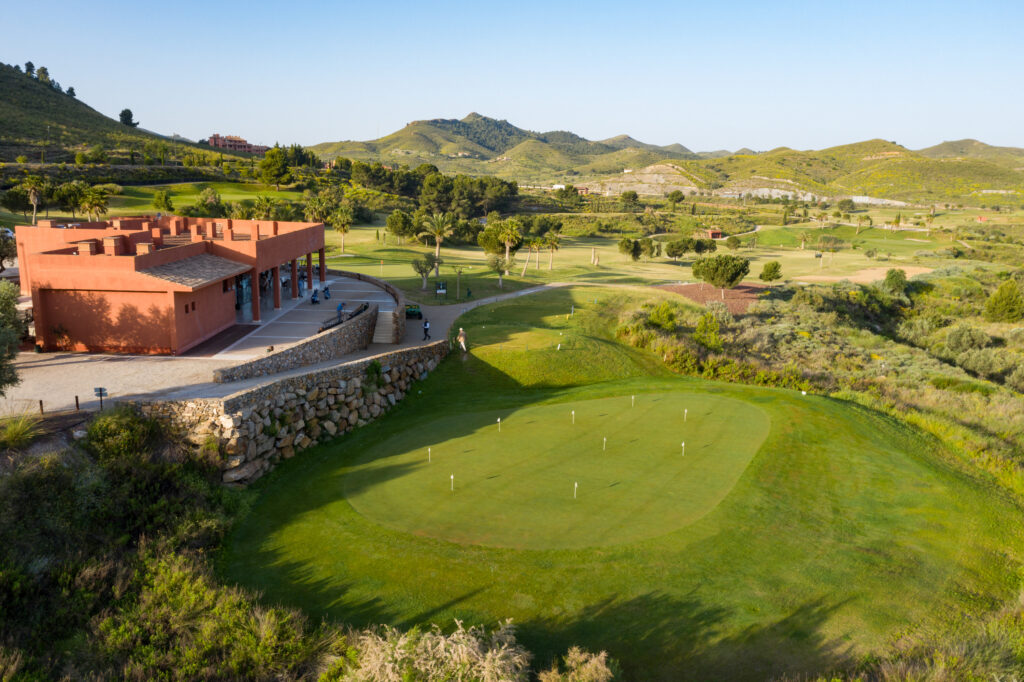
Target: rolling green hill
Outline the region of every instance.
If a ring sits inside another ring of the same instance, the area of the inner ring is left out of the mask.
[[[964,139],[955,141],[947,141],[934,146],[919,150],[918,153],[929,158],[946,159],[952,158],[982,160],[1001,165],[1017,170],[1024,170],[1024,149],[1013,147],[1003,147],[989,145],[974,139]]]
[[[313,146],[312,150],[325,159],[344,157],[412,165],[432,163],[444,171],[491,175],[523,181],[546,181],[583,174],[603,174],[620,172],[625,169],[649,164],[661,159],[695,159],[699,157],[681,144],[662,146],[642,143],[624,134],[601,141],[591,141],[567,131],[532,132],[507,122],[472,113],[462,119],[436,119],[412,122],[401,130],[376,140],[364,142],[349,141],[324,143]]]
[[[168,145],[170,159],[188,153],[216,158],[221,155],[203,147],[124,125],[93,109],[83,102],[6,64],[0,65],[0,161],[11,162],[19,155],[26,155],[30,162],[53,162],[72,161],[75,153],[98,144],[104,146],[108,152],[142,152],[148,144],[160,143]],[[241,158],[233,153],[225,157]]]
[[[863,196],[914,203],[1016,203],[1024,200],[1024,149],[991,146],[974,140],[949,142],[916,151],[890,141],[875,139],[818,150],[797,150],[782,146],[762,153],[745,148],[732,152],[725,150],[695,153],[680,144],[661,146],[643,143],[625,134],[595,142],[566,131],[540,133],[524,130],[510,123],[473,113],[462,119],[437,119],[413,122],[396,132],[374,141],[325,143],[312,147],[315,152],[328,159],[340,156],[414,166],[426,162],[448,172],[491,175],[528,183],[572,182],[589,186],[592,191],[614,194],[629,190],[657,197],[674,188],[733,196],[746,194],[811,197]]]

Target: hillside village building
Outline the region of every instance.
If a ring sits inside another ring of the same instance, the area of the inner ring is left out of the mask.
[[[282,291],[297,299],[306,283],[314,282],[313,253],[318,254],[318,281],[325,279],[324,224],[199,218],[141,216],[88,223],[63,224],[41,220],[37,226],[16,226],[16,237],[22,293],[32,297],[37,344],[48,350],[103,351],[155,354],[179,354],[238,323],[260,322],[261,297],[273,296],[274,309],[281,308]]]
[[[262,154],[270,148],[263,145],[256,145],[248,142],[243,138],[236,136],[222,136],[218,134],[213,134],[208,138],[208,143],[211,147],[240,152]]]

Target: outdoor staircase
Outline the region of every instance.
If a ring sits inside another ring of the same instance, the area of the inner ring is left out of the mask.
[[[378,313],[374,335],[372,339],[372,343],[382,343],[389,344],[393,343],[392,338],[394,324],[392,311],[387,311]]]

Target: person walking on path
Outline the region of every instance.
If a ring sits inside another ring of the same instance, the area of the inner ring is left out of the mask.
[[[466,344],[467,336],[463,328],[460,328],[459,332],[457,336],[457,340],[459,343],[463,352],[466,352],[467,350]]]
[[[429,320],[425,319],[423,323],[424,341],[431,339],[430,334],[430,324]]]

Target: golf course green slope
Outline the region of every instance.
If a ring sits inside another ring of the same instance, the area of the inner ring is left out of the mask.
[[[478,309],[460,319],[475,345],[468,355],[455,354],[386,418],[285,463],[256,486],[253,507],[229,539],[218,565],[225,578],[261,590],[267,599],[354,624],[489,623],[513,617],[522,639],[544,661],[573,644],[609,651],[624,667],[626,679],[754,679],[840,667],[882,650],[900,633],[937,627],[960,614],[989,611],[1014,592],[1024,533],[1007,519],[1020,512],[992,488],[954,469],[938,443],[892,419],[842,401],[785,390],[706,382],[666,375],[655,358],[614,342],[612,330],[620,312],[667,295],[643,290],[581,288],[548,292]]]

